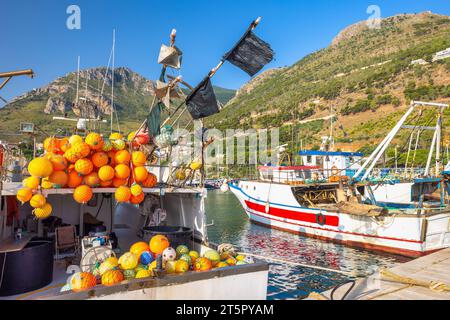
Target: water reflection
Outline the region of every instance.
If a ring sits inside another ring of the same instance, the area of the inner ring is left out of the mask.
[[[271,229],[250,223],[238,200],[229,192],[225,194],[215,191],[208,193],[206,207],[208,222],[214,220],[215,226],[208,229],[208,235],[210,240],[217,243],[231,243],[241,247],[244,251],[263,256],[343,271],[361,276],[369,274],[379,267],[390,267],[410,259],[393,255],[374,253],[365,250],[346,247],[341,245],[295,235]],[[350,279],[350,277],[337,273],[268,261],[270,266],[268,293],[268,299],[292,299],[305,297],[312,291],[320,292],[333,287]]]

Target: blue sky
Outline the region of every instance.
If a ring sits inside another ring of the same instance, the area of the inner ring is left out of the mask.
[[[367,7],[373,4],[380,6],[382,17],[403,13],[415,13],[428,10],[438,13],[450,15],[450,0],[421,1],[399,0],[342,0],[338,1],[324,0],[309,1],[281,0],[200,0],[196,1],[176,0],[163,1],[157,0],[131,0],[127,1],[109,0],[0,0],[0,71],[31,68],[36,72],[36,78],[19,77],[12,80],[0,93],[3,98],[10,99],[29,90],[45,85],[56,78],[76,69],[77,56],[81,55],[81,68],[103,66],[107,64],[111,46],[112,29],[116,28],[116,66],[126,66],[150,79],[157,79],[160,68],[156,61],[161,43],[168,43],[169,35],[172,28],[178,29],[177,45],[184,51],[184,63],[181,73],[186,81],[194,85],[203,78],[210,69],[215,66],[225,52],[236,42],[252,20],[259,16],[264,18],[255,33],[271,44],[276,53],[276,59],[265,68],[291,65],[307,54],[328,46],[335,35],[346,26],[368,18]],[[227,63],[214,78],[214,85],[236,89],[249,80],[248,75]],[[66,10],[71,3],[81,7],[81,30],[68,30],[66,26],[67,15]]]

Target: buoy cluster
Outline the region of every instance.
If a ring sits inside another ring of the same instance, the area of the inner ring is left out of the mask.
[[[156,276],[155,270],[158,268],[157,263],[158,256],[162,255],[162,272],[168,275],[173,274],[184,274],[188,272],[206,272],[215,269],[228,268],[255,263],[251,257],[236,253],[232,245],[224,244],[220,245],[218,251],[211,249],[205,251],[202,255],[186,245],[180,245],[175,248],[171,247],[169,239],[163,235],[156,235],[151,238],[149,242],[136,242],[130,247],[129,251],[124,253],[118,258],[114,256],[101,260],[95,262],[95,266],[89,271],[80,272],[70,276],[66,284],[61,290],[78,292],[91,289],[97,285],[112,286],[127,282],[134,279],[139,279],[148,278]],[[221,246],[226,250],[220,250]]]
[[[28,166],[28,171],[31,176],[23,180],[23,188],[18,191],[17,198],[22,204],[29,202],[34,209],[33,214],[39,219],[46,219],[52,214],[52,206],[47,201],[42,192],[43,189],[57,189],[64,188],[73,189],[73,198],[77,203],[85,204],[93,198],[93,188],[115,188],[115,198],[118,203],[129,202],[136,205],[141,203],[144,199],[143,188],[153,188],[157,183],[157,178],[144,167],[147,161],[147,155],[140,150],[140,146],[148,143],[147,135],[136,136],[135,132],[130,133],[126,139],[119,133],[112,133],[108,139],[97,133],[91,132],[84,138],[79,135],[74,135],[69,138],[48,137],[44,142],[45,155],[32,159]]]

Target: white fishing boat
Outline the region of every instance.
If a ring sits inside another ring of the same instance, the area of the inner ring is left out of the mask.
[[[418,106],[431,105],[413,101],[411,107],[389,135],[351,178],[341,173],[350,168],[336,165],[330,170],[327,163],[316,166],[272,166],[260,168],[260,179],[253,181],[240,181],[229,184],[231,191],[235,194],[251,221],[273,228],[297,234],[369,249],[416,257],[450,246],[450,209],[445,200],[447,182],[442,176],[426,177],[404,184],[384,185],[373,187],[368,182],[368,178],[376,163],[408,116]],[[389,210],[377,205],[384,195],[389,202],[401,203],[397,197],[404,197],[407,193],[409,197],[400,199],[412,209],[406,210]],[[440,201],[427,200],[427,196],[437,192],[441,194]],[[435,151],[434,147],[440,144],[437,129],[430,155]],[[328,161],[332,161],[332,154],[328,155],[324,152],[320,154]],[[302,151],[302,156],[317,156],[317,154]],[[350,154],[341,154],[340,156],[355,156]],[[363,179],[355,180],[363,173]],[[429,158],[427,169],[430,167],[431,158]],[[439,166],[439,156],[436,165]],[[317,164],[311,161],[307,164]]]

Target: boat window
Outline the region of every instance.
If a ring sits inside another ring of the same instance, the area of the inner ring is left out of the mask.
[[[312,156],[307,156],[307,161],[309,164],[312,160]]]

